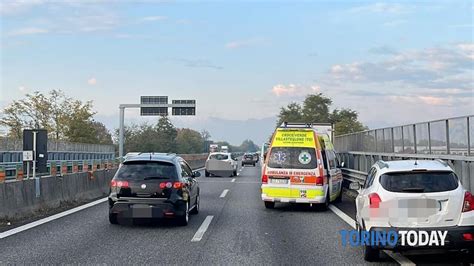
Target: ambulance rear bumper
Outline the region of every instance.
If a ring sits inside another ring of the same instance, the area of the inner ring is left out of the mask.
[[[326,199],[326,197],[324,196],[318,196],[314,198],[309,199],[307,198],[281,198],[269,197],[264,194],[262,194],[262,200],[265,201],[273,202],[290,203],[317,203],[315,204],[324,203]]]

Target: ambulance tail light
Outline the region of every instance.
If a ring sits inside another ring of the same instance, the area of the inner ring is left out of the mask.
[[[317,178],[316,176],[316,184],[317,186],[321,186],[324,185],[324,178],[322,176],[318,176]]]
[[[474,196],[468,191],[466,191],[465,194],[464,198],[464,202],[462,212],[468,212],[474,210]]]
[[[379,207],[381,200],[380,196],[376,193],[372,193],[370,194],[369,195],[369,202],[370,208],[379,208]]]
[[[268,182],[268,176],[265,174],[263,174],[262,177],[262,183],[267,184]]]

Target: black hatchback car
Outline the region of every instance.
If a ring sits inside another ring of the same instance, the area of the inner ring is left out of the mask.
[[[139,153],[141,154],[126,158],[111,181],[110,188],[110,193],[108,198],[109,206],[109,222],[116,225],[121,219],[146,218],[171,218],[175,219],[179,225],[187,225],[189,220],[189,214],[197,214],[199,211],[199,187],[195,178],[200,176],[200,172],[193,172],[185,160],[174,154],[152,153]]]

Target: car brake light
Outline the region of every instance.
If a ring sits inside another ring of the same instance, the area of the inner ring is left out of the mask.
[[[184,187],[184,183],[180,182],[174,182],[173,187],[176,189],[182,189]]]
[[[462,235],[463,239],[463,240],[468,241],[473,241],[474,239],[474,237],[472,233],[465,233]]]
[[[268,176],[265,174],[263,174],[262,177],[262,183],[267,184],[268,182]]]
[[[373,193],[369,194],[369,202],[370,208],[379,208],[379,203],[380,205],[381,200],[378,194],[376,193]]]
[[[123,181],[111,180],[111,187],[125,188],[129,188],[129,182],[127,181]]]
[[[474,198],[472,194],[468,191],[465,192],[463,208],[462,212],[468,212],[474,210]]]
[[[159,186],[161,190],[162,189],[169,188],[173,187],[173,183],[171,182],[161,182]]]
[[[321,186],[322,186],[324,182],[324,178],[320,176],[318,177],[316,177],[316,185]]]

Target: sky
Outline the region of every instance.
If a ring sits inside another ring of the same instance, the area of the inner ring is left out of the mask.
[[[173,122],[178,126],[199,130],[208,128],[214,140],[227,140],[236,145],[248,137],[261,144],[272,131],[280,108],[292,102],[301,102],[307,94],[320,92],[333,99],[333,108],[350,108],[357,111],[362,122],[372,128],[391,126],[470,114],[474,114],[474,86],[473,1],[404,1],[400,2],[344,1],[125,1],[87,0],[81,1],[5,0],[0,3],[1,55],[0,109],[29,92],[61,89],[71,97],[94,101],[95,118],[111,129],[118,127],[118,105],[122,103],[139,103],[140,95],[166,95],[171,99],[196,99],[198,114],[194,117],[172,117]],[[126,123],[141,123],[155,118],[140,118],[138,110],[126,110]]]

